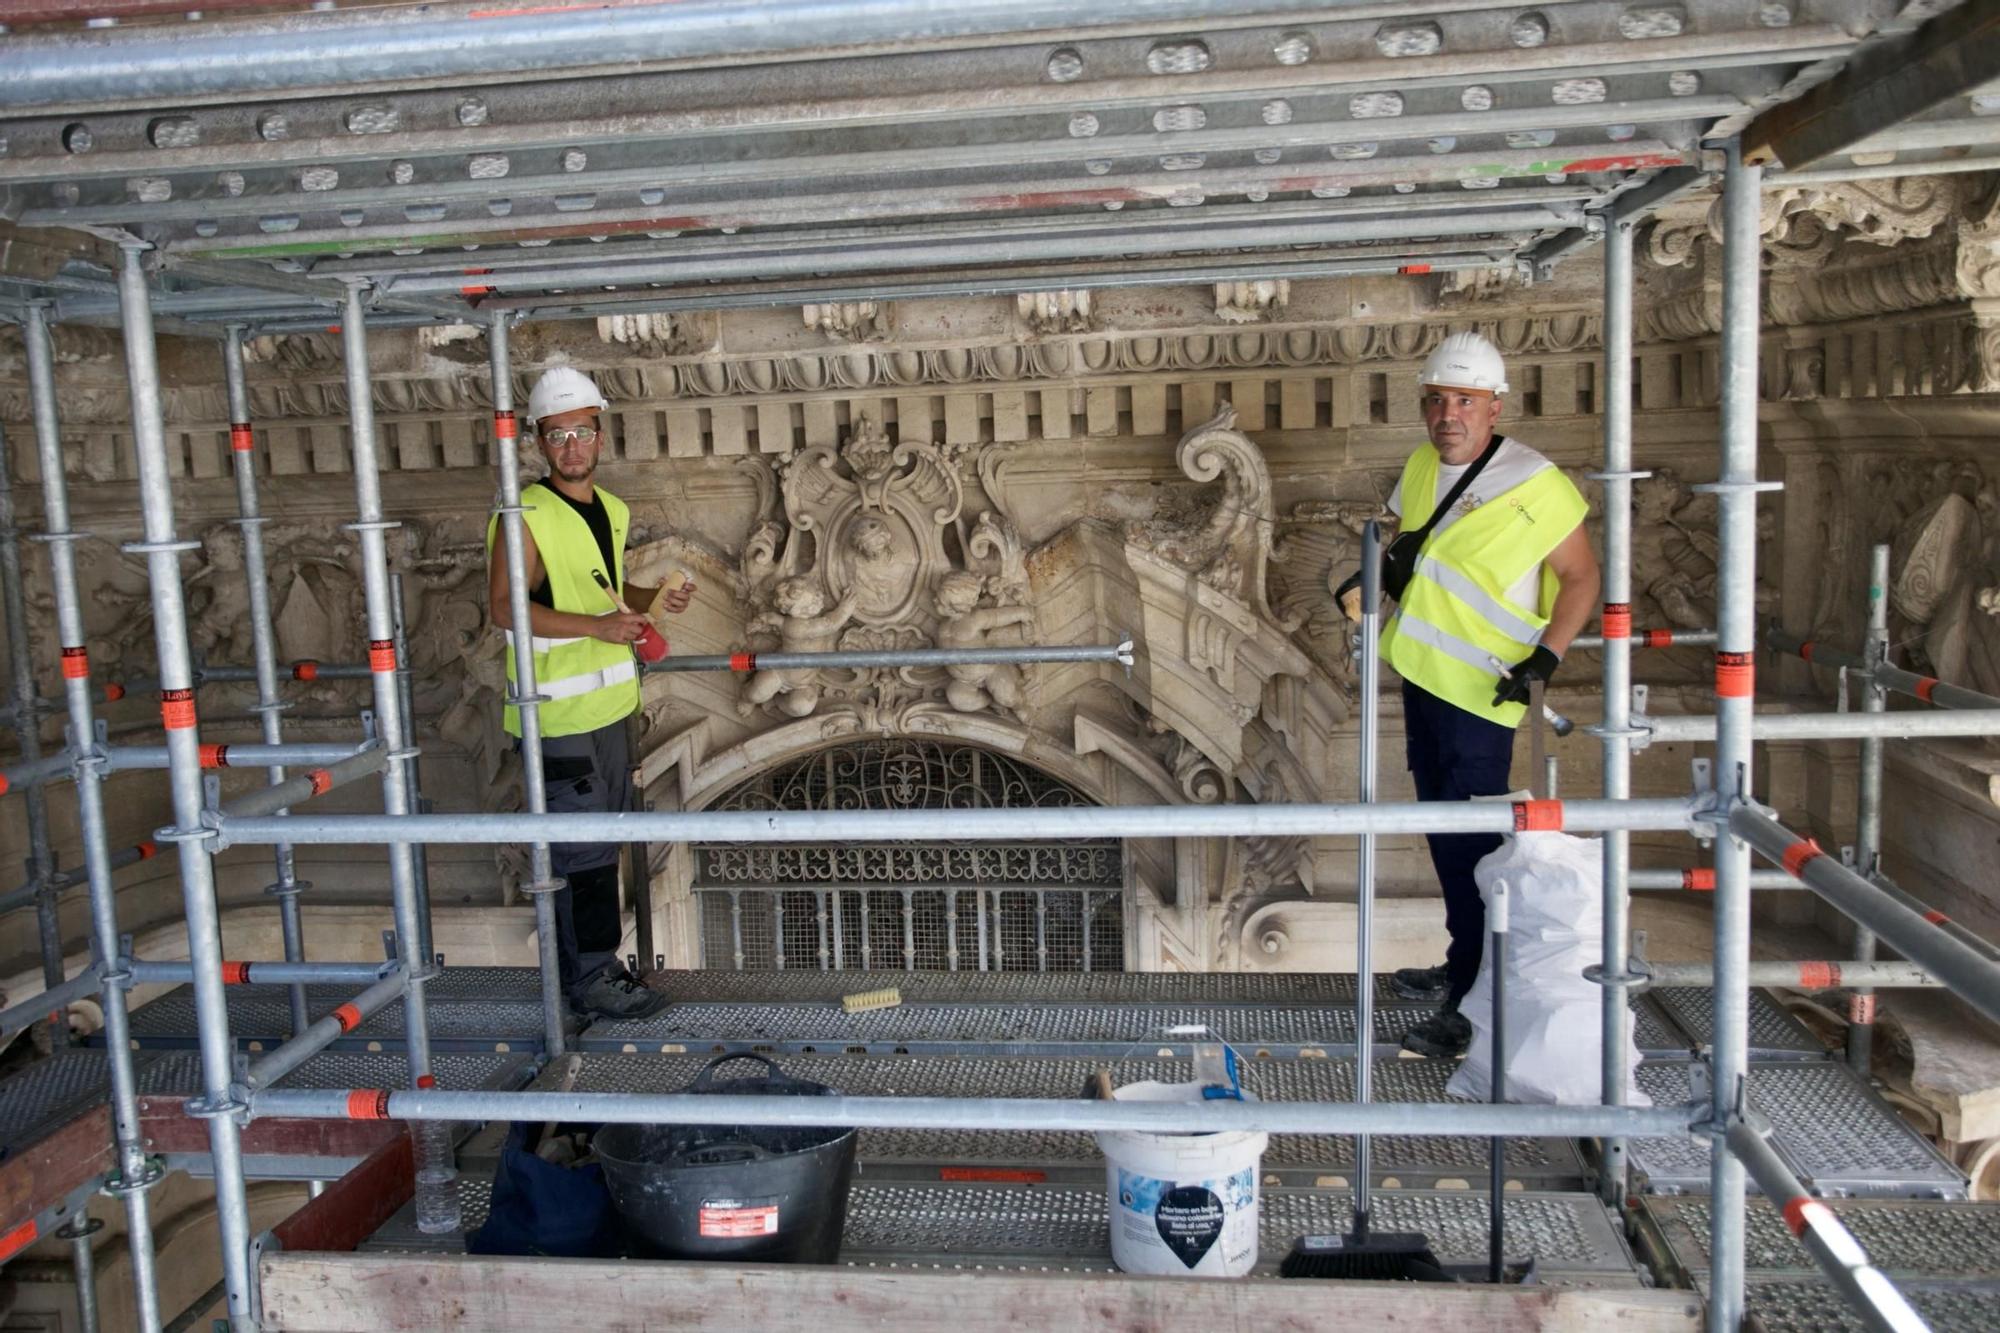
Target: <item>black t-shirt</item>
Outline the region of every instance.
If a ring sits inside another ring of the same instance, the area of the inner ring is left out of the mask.
[[[618,589],[616,575],[617,566],[613,556],[611,522],[606,507],[594,487],[589,503],[579,502],[551,485],[548,490],[570,506],[585,522],[596,541],[603,563],[601,567],[614,588],[622,597],[622,589]],[[555,610],[549,579],[546,574],[547,556],[543,553],[544,574],[540,583],[530,591],[530,602]],[[607,603],[601,610],[607,613],[614,608]]]

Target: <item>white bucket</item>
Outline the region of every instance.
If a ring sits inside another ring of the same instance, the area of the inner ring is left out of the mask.
[[[1171,1134],[1133,1131],[1103,1131],[1095,1136],[1106,1158],[1112,1252],[1117,1267],[1126,1273],[1164,1276],[1233,1277],[1248,1274],[1257,1262],[1261,1158],[1269,1137],[1263,1132]],[[1115,1099],[1135,1101],[1202,1101],[1200,1085],[1145,1082],[1116,1088]]]

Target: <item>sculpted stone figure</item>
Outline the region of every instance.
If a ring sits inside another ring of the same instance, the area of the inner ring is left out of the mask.
[[[774,605],[783,617],[779,630],[782,651],[789,653],[832,651],[841,630],[849,623],[855,607],[855,593],[851,591],[826,612],[823,592],[811,578],[793,577],[778,582],[773,595]],[[737,707],[739,715],[748,717],[757,706],[777,698],[782,712],[799,719],[810,715],[818,705],[821,691],[819,670],[766,669],[755,671],[747,681]]]
[[[988,633],[1005,627],[1031,624],[1034,612],[1027,606],[978,607],[984,581],[972,573],[952,572],[939,579],[933,606],[939,619],[937,642],[941,648],[971,648],[984,646]],[[1019,714],[1024,699],[1021,670],[1012,664],[948,666],[946,700],[956,712],[981,712],[991,703],[1010,713]]]

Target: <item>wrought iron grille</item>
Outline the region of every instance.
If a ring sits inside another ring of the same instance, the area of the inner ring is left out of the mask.
[[[694,860],[705,966],[738,970],[886,968],[908,970],[1117,971],[1123,968],[1123,859],[1118,839],[1084,839],[1029,843],[952,843],[696,845]],[[716,809],[961,809],[1088,805],[1076,790],[1016,760],[973,748],[915,740],[878,740],[822,751],[759,776],[733,789],[715,804]]]

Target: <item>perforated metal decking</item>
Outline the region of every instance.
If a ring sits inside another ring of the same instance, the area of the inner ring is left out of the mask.
[[[1870,1200],[1831,1200],[1829,1205],[1877,1265],[1891,1277],[1938,1333],[1988,1333],[2000,1308],[2000,1203]],[[1747,1299],[1753,1327],[1772,1333],[1862,1330],[1865,1325],[1824,1282],[1768,1203],[1754,1199],[1747,1212],[1746,1266],[1748,1277]],[[1709,1275],[1708,1206],[1704,1199],[1652,1198],[1641,1201],[1641,1234],[1658,1249],[1666,1275],[1705,1291]]]
[[[863,1172],[851,1192],[840,1262],[860,1266],[932,1265],[1058,1271],[1110,1271],[1109,1226],[1104,1185],[966,1184],[870,1181]],[[1632,1258],[1607,1211],[1590,1195],[1523,1192],[1509,1196],[1507,1216],[1514,1253],[1536,1256],[1540,1266],[1556,1274],[1597,1284],[1635,1284],[1640,1280]],[[1479,1192],[1385,1190],[1374,1196],[1377,1227],[1425,1231],[1445,1263],[1477,1264],[1484,1258],[1487,1242],[1486,1197]],[[1344,1190],[1265,1189],[1260,1206],[1260,1269],[1270,1272],[1299,1235],[1346,1231],[1351,1197]],[[463,1237],[430,1238],[417,1231],[407,1206],[360,1248],[375,1251],[458,1251]],[[490,1202],[490,1180],[474,1173],[461,1177],[462,1222],[468,1233],[483,1222]]]
[[[1965,1199],[1966,1178],[1909,1127],[1844,1065],[1834,1061],[1756,1061],[1750,1065],[1748,1099],[1752,1109],[1769,1118],[1778,1152],[1809,1187],[1819,1194]],[[1631,1144],[1632,1165],[1645,1176],[1647,1190],[1664,1193],[1705,1193],[1709,1190],[1708,1143],[1691,1139],[1640,1139]],[[1690,1096],[1692,1065],[1657,1061],[1641,1066],[1638,1084],[1657,1102],[1685,1101]]]

